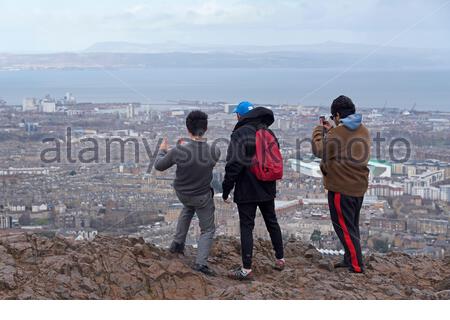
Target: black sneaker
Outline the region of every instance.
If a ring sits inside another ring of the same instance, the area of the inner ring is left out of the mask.
[[[235,280],[244,281],[252,281],[253,279],[253,273],[252,271],[248,272],[245,272],[240,266],[237,268],[229,271],[228,276],[230,278]]]
[[[349,270],[351,273],[358,274],[365,274],[365,270],[364,268],[360,268],[360,269],[359,271],[353,270],[355,269],[350,267]]]
[[[200,272],[208,276],[215,276],[217,275],[215,271],[209,268],[208,266],[204,265],[195,264],[193,267],[193,270]]]
[[[180,254],[184,255],[184,244],[180,244],[175,242],[172,242],[171,247],[170,245],[169,251],[174,254]]]

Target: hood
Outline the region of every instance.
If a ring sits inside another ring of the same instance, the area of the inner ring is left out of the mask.
[[[247,124],[255,124],[253,125],[263,124],[267,126],[268,127],[274,123],[274,115],[272,110],[262,107],[258,107],[254,109],[245,114],[241,119],[236,125],[234,129],[235,130]]]
[[[360,114],[353,114],[341,120],[342,125],[351,130],[355,130],[359,128],[361,126],[362,120],[362,115]]]

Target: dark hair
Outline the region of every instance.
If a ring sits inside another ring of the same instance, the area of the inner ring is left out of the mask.
[[[331,113],[334,117],[338,113],[339,113],[341,118],[345,118],[350,115],[355,113],[356,111],[355,105],[349,97],[342,95],[340,96],[334,100],[331,106]]]
[[[189,113],[186,119],[186,126],[188,130],[192,135],[197,136],[203,136],[205,133],[207,129],[208,121],[208,115],[205,113],[199,110],[194,110]]]

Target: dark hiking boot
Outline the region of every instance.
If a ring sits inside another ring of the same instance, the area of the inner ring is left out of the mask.
[[[349,270],[351,273],[358,274],[365,274],[365,270],[364,268],[360,268],[360,271],[356,271],[351,267],[350,266]]]
[[[208,276],[212,276],[213,277],[217,275],[216,272],[207,266],[205,265],[196,264],[193,266],[193,270],[200,272]]]
[[[172,242],[171,247],[170,245],[169,251],[174,254],[180,254],[184,255],[184,244],[180,244],[175,242]]]

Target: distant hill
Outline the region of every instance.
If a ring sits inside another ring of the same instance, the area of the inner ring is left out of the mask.
[[[211,68],[328,68],[344,69],[356,63],[356,68],[380,70],[431,69],[441,70],[450,68],[450,50],[398,48],[330,42],[314,45],[268,46],[207,46],[185,45],[172,42],[160,44],[142,44],[123,42],[104,42],[95,44],[82,52],[74,53],[32,54],[0,54],[0,70],[33,69],[40,69],[53,68],[59,69],[74,68]]]
[[[89,53],[142,53],[152,53],[175,52],[189,52],[198,51],[193,47],[191,47],[174,42],[169,42],[157,44],[147,44],[127,42],[101,42],[93,44],[82,52]]]
[[[191,44],[189,45],[176,42],[169,42],[149,44],[119,41],[115,42],[98,42],[82,51],[88,53],[152,53],[188,52],[193,53],[245,53],[249,54],[262,53],[290,52],[317,53],[343,53],[362,54],[374,51],[382,52],[385,54],[422,54],[435,52],[440,53],[449,53],[449,50],[439,49],[423,49],[399,47],[379,46],[364,44],[335,42],[331,41],[316,44],[298,45],[300,44],[286,45],[232,45],[205,45]]]

